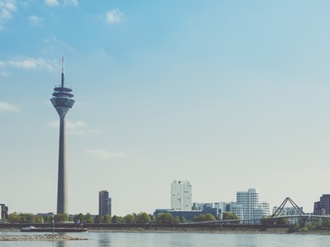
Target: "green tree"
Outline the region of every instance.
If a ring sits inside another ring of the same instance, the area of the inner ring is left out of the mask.
[[[43,222],[46,223],[51,223],[53,219],[53,216],[47,215],[43,217]]]
[[[42,223],[43,221],[43,217],[41,215],[27,214],[26,216],[26,220],[31,223]]]
[[[103,222],[105,223],[109,223],[107,224],[112,223],[112,219],[111,215],[105,215],[104,218]]]
[[[104,216],[100,215],[97,215],[94,220],[95,223],[103,223],[104,219]]]
[[[325,229],[329,229],[330,227],[330,219],[328,218],[323,218],[322,221],[322,227]]]
[[[14,212],[14,213],[8,215],[8,222],[13,223],[19,222],[20,220],[20,216],[16,213],[18,212]]]
[[[38,215],[36,216],[37,220],[36,218],[37,223],[43,223],[44,220],[42,216],[40,215]]]
[[[180,217],[180,223],[186,223],[186,220],[184,216],[180,216],[179,219]]]
[[[311,230],[322,229],[323,222],[321,218],[316,218],[315,220],[315,218],[307,225],[307,229]]]
[[[118,223],[118,216],[114,215],[111,220],[111,223],[115,223],[114,224]]]
[[[74,216],[74,221],[76,222],[85,223],[85,216],[81,213],[79,214]]]
[[[195,216],[193,220],[193,221],[198,222],[216,221],[216,219],[212,214],[208,213],[207,214],[203,214]]]
[[[136,220],[134,215],[132,214],[127,214],[124,218],[124,223],[131,224],[136,223]]]
[[[157,215],[156,222],[158,224],[172,224],[174,223],[174,219],[171,213],[160,213]]]
[[[238,220],[239,218],[238,216],[233,213],[229,212],[225,212],[224,214],[223,212],[223,220]]]
[[[148,213],[142,212],[138,214],[136,218],[136,222],[140,224],[144,224],[149,223],[151,222],[151,218],[150,215],[146,214]]]
[[[85,219],[85,223],[94,223],[94,219],[90,213],[87,213],[84,218]]]
[[[150,215],[151,222],[154,222],[152,223],[156,222],[156,217],[152,215]]]
[[[196,215],[193,220],[195,222],[201,222],[212,221],[216,221],[216,219],[212,214],[208,213],[206,214]]]
[[[19,213],[20,221],[29,222],[31,222],[32,216],[31,218],[31,214],[21,213]]]
[[[205,221],[216,221],[216,220],[215,216],[209,213],[208,212],[205,216]]]
[[[18,214],[15,212],[11,214],[9,214],[8,218],[8,222],[12,222],[11,223],[16,222],[20,222],[37,223],[42,223],[43,221],[43,217],[40,215],[35,215],[31,213],[20,213]]]
[[[202,215],[195,215],[193,219],[194,222],[199,222],[204,221],[204,214],[200,214]]]
[[[124,218],[119,216],[114,215],[111,220],[111,223],[115,223],[113,224],[120,223],[124,223]]]
[[[174,217],[173,222],[175,224],[179,224],[180,223],[180,219],[179,216],[175,216],[177,217]]]
[[[68,214],[55,214],[54,217],[55,222],[66,222],[70,220],[70,216],[69,218]]]

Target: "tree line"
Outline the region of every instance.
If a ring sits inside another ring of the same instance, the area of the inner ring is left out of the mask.
[[[114,224],[144,224],[148,223],[165,224],[174,224],[185,223],[186,221],[184,216],[177,217],[179,216],[173,217],[172,213],[159,213],[156,218],[152,215],[142,212],[137,214],[135,213],[128,214],[124,216],[110,215],[104,215],[106,216],[98,215],[94,216],[89,213],[85,214],[80,213],[75,215],[61,214],[47,215],[43,215],[39,214],[35,215],[31,213],[19,213],[15,212],[8,215],[7,222],[12,223],[52,223],[54,219],[54,223],[67,222],[71,222],[83,224],[85,223]],[[213,215],[208,213],[209,214],[202,214],[194,217],[193,221],[196,222],[211,221],[215,221],[216,219]],[[224,215],[225,218],[231,218],[233,215],[226,216]]]

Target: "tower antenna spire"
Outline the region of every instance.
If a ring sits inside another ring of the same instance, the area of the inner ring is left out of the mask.
[[[62,67],[61,82],[61,87],[64,87],[64,56],[62,56]]]

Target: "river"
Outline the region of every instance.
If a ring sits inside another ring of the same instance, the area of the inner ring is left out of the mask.
[[[4,241],[0,242],[0,247],[87,247],[204,247],[219,247],[223,246],[228,247],[293,247],[291,246],[307,247],[330,246],[330,235],[306,235],[284,234],[240,234],[228,233],[224,234],[214,233],[138,233],[134,232],[130,233],[118,232],[88,232],[84,233],[71,233],[68,235],[85,237],[89,240],[69,241],[62,242],[54,241],[55,242],[47,241],[28,241],[24,242]],[[13,234],[17,235],[22,234],[17,232],[0,232],[0,235],[4,235]]]

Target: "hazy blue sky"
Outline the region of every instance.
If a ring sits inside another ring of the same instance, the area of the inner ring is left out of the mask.
[[[70,213],[98,213],[98,191],[108,189],[113,201],[113,214],[124,215],[128,213],[145,211],[151,213],[157,208],[170,208],[170,184],[174,179],[189,180],[192,185],[194,202],[236,201],[236,191],[245,191],[249,188],[259,188],[261,201],[270,201],[271,206],[278,205],[288,196],[308,212],[312,211],[314,202],[324,193],[329,193],[330,152],[330,1],[281,0],[277,1],[195,0],[90,1],[86,0],[0,0],[0,126],[1,156],[0,202],[9,206],[10,212],[56,212],[58,145],[58,116],[50,101],[54,86],[60,85],[61,57],[65,56],[66,82],[74,91],[76,103],[67,116],[67,157]]]

